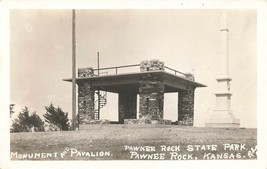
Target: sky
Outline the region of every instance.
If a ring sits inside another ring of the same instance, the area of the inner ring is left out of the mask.
[[[257,127],[257,112],[256,108],[257,98],[256,94],[257,76],[256,68],[257,46],[257,19],[256,10],[215,10],[163,9],[113,10],[81,10],[76,10],[76,45],[77,67],[97,67],[97,58],[96,53],[100,51],[100,67],[107,67],[141,63],[142,60],[155,59],[163,61],[165,65],[180,71],[193,73],[197,82],[207,85],[207,88],[197,88],[195,94],[195,126],[202,127],[215,107],[216,78],[220,75],[222,67],[222,61],[220,45],[220,19],[223,11],[227,11],[229,34],[229,69],[231,78],[232,108],[234,115],[241,120],[241,127]],[[62,81],[62,79],[71,77],[72,42],[71,32],[72,10],[27,10],[15,9],[10,11],[10,102],[16,104],[16,115],[25,105],[40,115],[45,114],[45,107],[52,103],[71,115],[71,83]],[[177,117],[177,93],[165,94],[164,118],[175,121]],[[117,116],[117,96],[108,92],[108,104],[102,111],[101,117],[116,120]]]

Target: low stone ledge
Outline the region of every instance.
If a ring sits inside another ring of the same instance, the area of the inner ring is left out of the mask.
[[[193,126],[194,122],[193,118],[188,115],[184,115],[186,116],[181,120],[178,121],[178,125],[183,126]]]
[[[79,124],[79,130],[91,130],[102,129],[104,125],[105,126],[111,123],[110,122],[110,121],[105,119],[100,119],[102,120],[92,120],[85,122],[87,123]]]
[[[171,120],[160,119],[156,120],[140,119],[124,119],[124,124],[160,124],[171,125]]]
[[[93,124],[110,124],[110,121],[105,119],[100,119],[102,120],[91,120],[87,121],[84,123],[83,123],[79,125]]]

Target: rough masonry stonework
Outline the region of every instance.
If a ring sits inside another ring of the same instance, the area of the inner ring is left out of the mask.
[[[181,125],[193,126],[194,120],[194,89],[188,89],[190,90],[179,91],[178,96],[178,124]]]
[[[163,118],[163,112],[164,92],[164,88],[163,77],[160,75],[148,74],[144,74],[141,78],[139,82],[139,118],[140,120],[145,122],[146,123],[151,123],[151,121],[156,120],[162,120]],[[156,60],[151,60],[149,61],[142,61],[141,64],[140,68],[141,72],[158,71],[163,71],[164,69],[164,63],[160,61]]]
[[[164,119],[164,100],[165,86],[164,81],[167,75],[156,71],[164,71],[164,62],[155,59],[153,60],[146,60],[141,62],[140,67],[140,73],[135,84],[138,90],[130,90],[130,88],[122,88],[117,91],[118,95],[118,122],[121,124],[171,124],[171,120]],[[95,81],[99,78],[94,76],[94,68],[91,67],[87,68],[78,68],[78,75],[79,81],[77,81],[78,87],[78,119],[81,126],[88,124],[104,124],[111,122],[108,120],[96,119],[95,102],[95,93],[97,88],[93,88],[96,86]],[[178,92],[178,118],[177,120],[179,125],[184,125],[193,126],[194,120],[194,95],[195,87],[189,85],[184,88],[180,88],[172,92]],[[183,75],[187,82],[196,80],[192,74],[188,73]],[[139,110],[137,110],[137,97],[139,93]],[[107,77],[99,77],[100,80]],[[104,86],[98,86],[98,89],[102,87]],[[93,78],[85,79],[89,77],[94,77]],[[137,111],[138,111],[138,117],[137,118]],[[184,83],[186,82],[182,81],[180,82]]]
[[[78,116],[79,124],[89,124],[93,119],[94,121],[95,107],[94,103],[95,97],[95,90],[88,81],[82,81],[78,83]],[[78,71],[78,77],[90,77],[94,76],[94,73],[93,68],[79,68]]]

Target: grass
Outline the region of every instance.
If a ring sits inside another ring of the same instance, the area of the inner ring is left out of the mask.
[[[222,159],[229,159],[232,152],[234,159],[240,159],[236,156],[240,155],[242,159],[256,159],[256,153],[253,151],[257,143],[257,129],[226,129],[206,128],[184,127],[174,125],[168,126],[147,126],[125,125],[92,125],[92,129],[81,131],[50,132],[28,133],[11,133],[11,159],[14,160],[121,160],[140,159],[140,154],[154,154],[153,159],[157,159],[157,154],[164,154],[164,158],[165,160],[185,158],[191,160],[190,153],[195,161],[196,160],[208,159],[203,157],[205,153],[211,153],[210,159],[211,158],[216,156],[216,158],[223,157]],[[134,151],[137,153],[131,156],[130,150],[125,150],[125,146],[149,146],[156,149],[153,151]],[[241,150],[224,150],[223,144],[245,144],[245,149]],[[172,151],[161,151],[161,145],[170,146],[180,146],[180,150],[175,152],[178,156],[172,157]],[[188,145],[199,145],[206,149],[190,151],[186,150]],[[212,151],[207,149],[206,145],[217,145],[216,150]],[[110,156],[97,156],[96,153],[100,153],[101,151],[110,153]],[[37,154],[37,158],[31,158],[24,156],[32,153]],[[48,158],[46,153],[59,153]],[[74,149],[84,154],[74,153]],[[44,153],[42,158],[39,153]],[[95,153],[95,158],[91,153]],[[73,152],[71,156],[71,148]]]

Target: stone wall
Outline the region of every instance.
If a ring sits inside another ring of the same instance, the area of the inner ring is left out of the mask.
[[[87,67],[89,68],[78,68],[78,77],[81,77],[79,78],[84,77],[90,77],[94,76],[94,71],[92,67]]]
[[[191,73],[186,73],[185,76],[185,78],[191,80],[191,81],[195,81],[195,78],[193,74]]]
[[[81,82],[78,83],[78,116],[79,124],[89,124],[90,122],[90,121],[94,120],[95,116],[95,107],[94,103],[95,97],[95,90],[91,85],[90,83],[81,81]],[[78,71],[78,76],[79,78],[84,77],[90,77],[94,76],[93,73],[93,68],[79,68]]]
[[[140,119],[124,119],[124,124],[162,124],[171,125],[171,120],[160,119],[158,120],[147,120],[147,121]]]
[[[179,91],[178,98],[178,124],[181,125],[193,126],[194,120],[194,89],[188,89],[190,90]]]
[[[146,123],[151,123],[152,120],[158,120],[163,119],[163,110],[164,94],[164,90],[163,77],[160,75],[146,74],[144,75],[143,75],[139,81],[139,120],[143,121]],[[157,60],[153,60],[149,61],[142,61],[141,64],[140,68],[141,72],[153,71],[160,70],[164,70],[164,63]]]
[[[164,71],[164,62],[154,59],[152,60],[145,60],[141,62],[140,69],[141,72],[152,71],[156,71],[160,70]]]
[[[119,123],[124,123],[124,120],[125,118],[130,119],[136,119],[137,109],[137,93],[134,93],[130,91],[123,91],[119,93]]]

